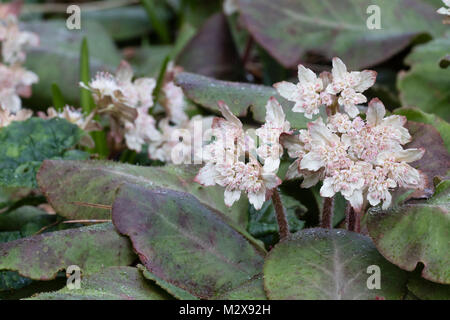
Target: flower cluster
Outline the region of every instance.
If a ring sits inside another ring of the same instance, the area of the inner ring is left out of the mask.
[[[36,74],[23,68],[22,65],[25,61],[27,48],[39,45],[39,39],[36,34],[29,32],[20,30],[17,17],[18,12],[13,5],[1,5],[0,10],[0,38],[2,62],[0,64],[0,110],[6,110],[11,113],[16,113],[22,108],[21,97],[29,97],[31,94],[31,85],[37,82],[38,78]]]
[[[106,72],[98,73],[94,79],[87,85],[80,83],[81,86],[91,91],[99,113],[111,115],[111,134],[116,143],[120,143],[124,137],[128,148],[140,153],[145,145],[150,159],[157,160],[168,163],[172,162],[181,163],[190,161],[193,154],[190,147],[198,145],[193,141],[201,141],[202,137],[197,136],[212,125],[212,117],[195,116],[190,120],[185,112],[186,102],[182,89],[175,85],[174,77],[181,70],[169,63],[161,90],[161,103],[164,108],[164,117],[158,120],[149,112],[154,105],[153,94],[156,84],[155,78],[140,78],[133,80],[133,70],[129,64],[124,61],[120,65],[115,75]],[[200,125],[203,129],[195,130],[196,123]]]
[[[295,103],[292,111],[304,113],[305,117],[310,119],[315,115],[319,113],[321,106],[329,106],[336,104],[343,106],[346,113],[352,118],[356,117],[359,113],[357,105],[367,102],[367,98],[362,93],[374,84],[377,76],[376,71],[365,70],[361,72],[348,72],[344,63],[338,58],[334,58],[332,62],[333,66],[332,73],[324,72],[317,77],[313,71],[301,65],[298,68],[298,76],[299,82],[295,84],[285,81],[277,83],[274,86],[282,97]]]
[[[206,186],[220,185],[225,188],[224,199],[227,206],[231,205],[240,198],[241,192],[245,192],[248,196],[249,201],[256,209],[260,209],[272,190],[282,182],[276,174],[278,170],[283,149],[279,141],[282,133],[290,133],[290,125],[285,119],[285,115],[280,104],[272,97],[266,105],[266,123],[260,128],[256,130],[256,139],[247,132],[244,132],[243,126],[239,119],[233,115],[228,106],[223,102],[219,102],[219,108],[224,118],[215,118],[212,126],[214,139],[210,144],[205,147],[203,158],[206,164],[200,170],[194,181]],[[259,141],[258,145],[255,140]]]
[[[377,98],[370,101],[365,121],[359,117],[352,119],[346,114],[338,113],[327,118],[326,123],[320,118],[313,122],[309,123],[307,130],[301,130],[298,135],[284,137],[283,142],[290,156],[296,159],[289,168],[287,178],[304,177],[302,187],[310,187],[316,184],[319,180],[323,180],[323,184],[320,190],[321,197],[331,197],[338,191],[348,200],[353,208],[358,211],[362,209],[366,200],[373,206],[383,202],[383,209],[387,208],[391,202],[390,190],[396,187],[415,188],[423,188],[423,179],[419,171],[407,164],[421,158],[425,150],[417,149],[408,149],[404,150],[402,146],[411,140],[410,134],[404,126],[406,119],[402,116],[394,115],[385,117],[386,110],[383,104]]]

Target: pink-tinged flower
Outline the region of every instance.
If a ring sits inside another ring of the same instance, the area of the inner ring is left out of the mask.
[[[0,109],[0,128],[8,126],[10,124],[15,121],[24,121],[30,118],[33,114],[32,110],[26,109],[22,109],[20,110],[15,114],[10,113],[8,110],[4,110]]]
[[[204,143],[202,134],[211,128],[213,117],[203,117],[198,115],[178,125],[172,124],[169,118],[161,119],[158,125],[158,128],[161,133],[161,139],[150,141],[148,149],[149,158],[155,160],[159,160],[163,162],[179,164],[184,163],[191,164],[196,161],[197,156],[201,158],[201,154]]]
[[[0,109],[7,110],[13,113],[18,112],[22,107],[20,96],[25,97],[29,97],[31,94],[31,85],[39,81],[37,75],[24,69],[18,65],[15,65],[10,67],[0,64]]]
[[[407,164],[418,160],[422,157],[425,151],[422,149],[408,149],[391,152],[383,152],[378,155],[376,163],[387,171],[387,176],[395,181],[400,187],[409,188],[422,188],[423,186],[424,179],[419,171]]]
[[[285,81],[274,84],[274,86],[277,90],[279,94],[287,100],[295,102],[295,104],[292,110],[295,112],[299,112],[304,113],[305,117],[311,119],[312,116],[319,113],[319,107],[324,104],[330,103],[330,98],[327,94],[321,97],[321,93],[324,89],[322,77],[317,77],[313,71],[299,64],[298,69],[298,75],[299,81],[296,85]]]
[[[186,103],[183,91],[180,87],[176,86],[173,81],[168,81],[170,82],[165,83],[162,88],[162,93],[165,95],[164,104],[166,108],[166,113],[172,123],[179,124],[189,119],[185,112]]]
[[[132,81],[133,75],[133,71],[130,65],[126,62],[122,61],[118,68],[115,76],[106,72],[97,73],[96,77],[90,81],[88,85],[80,83],[80,86],[91,91],[95,102],[103,110],[115,111],[128,108],[144,108],[148,109],[153,106],[153,100],[152,93],[156,85],[156,81],[152,78],[139,78]]]
[[[346,66],[339,58],[335,57],[332,62],[333,64],[332,75],[333,81],[326,87],[326,92],[335,95],[340,94],[338,101],[339,104],[344,106],[346,112],[353,118],[359,114],[359,111],[356,105],[367,102],[366,97],[362,93],[372,86],[375,82],[377,74],[375,71],[365,70],[361,72],[354,71],[352,72],[348,72]]]
[[[324,167],[327,173],[339,169],[348,168],[352,162],[347,153],[348,145],[342,142],[339,136],[331,132],[323,122],[321,118],[320,118],[314,122],[309,123],[308,127],[311,138],[311,150],[302,159],[300,163],[300,168],[312,171],[316,171]]]
[[[219,164],[207,163],[199,172],[195,179],[195,181],[203,185],[208,186],[219,185],[225,188],[224,199],[226,206],[231,206],[236,201],[240,199],[241,191],[247,194],[249,201],[257,210],[261,208],[271,190],[277,187],[282,181],[272,172],[266,172],[256,159],[252,157],[248,163],[241,161],[229,164]]]
[[[271,97],[266,106],[266,111],[265,124],[256,130],[256,134],[259,138],[259,146],[257,150],[257,154],[262,159],[266,171],[276,172],[278,170],[280,163],[280,158],[283,154],[283,148],[280,142],[280,136],[283,134],[290,134],[290,123],[286,121],[284,112],[282,107],[274,97]]]
[[[382,208],[383,210],[387,209],[391,205],[392,197],[389,191],[397,186],[396,181],[388,177],[387,177],[385,168],[380,167],[376,167],[370,171],[366,171],[366,182],[367,188],[367,199],[372,206],[376,206],[381,202],[383,202]]]
[[[361,210],[363,203],[363,192],[365,184],[365,173],[367,170],[371,170],[371,165],[364,162],[358,161],[360,162],[352,163],[348,169],[337,170],[324,179],[320,192],[321,196],[326,197],[332,197],[335,193],[340,192],[344,197],[344,198],[350,202],[351,206],[357,210]]]
[[[442,0],[445,6],[438,9],[437,12],[438,13],[444,15],[450,16],[450,0]]]
[[[26,54],[25,50],[31,47],[35,47],[39,45],[39,37],[34,33],[20,30],[17,18],[15,15],[10,14],[3,18],[0,16],[0,40],[2,48],[2,52],[3,62],[11,65],[23,63],[26,58]]]
[[[407,119],[403,116],[394,115],[384,118],[386,112],[384,106],[381,101],[377,99],[373,99],[369,104],[366,120],[367,124],[360,130],[351,134],[347,134],[343,135],[342,139],[345,143],[350,145],[349,154],[356,158],[373,163],[377,158],[378,154],[385,151],[402,149],[401,145],[408,143],[411,139],[409,132],[404,126]],[[361,119],[356,123],[361,123]]]
[[[87,132],[93,131],[97,131],[102,129],[99,123],[93,120],[93,114],[86,116],[83,113],[81,109],[77,109],[71,106],[66,105],[60,113],[55,108],[51,107],[47,109],[47,113],[42,112],[38,112],[38,116],[44,119],[59,118],[64,119],[71,123],[76,125],[83,130]]]
[[[308,124],[308,131],[302,130],[299,136],[283,136],[282,141],[290,156],[297,159],[290,166],[286,175],[288,179],[303,177],[302,187],[309,187],[323,180],[320,192],[323,197],[330,197],[339,192],[347,199],[353,208],[358,211],[362,210],[366,198],[372,206],[383,202],[382,208],[387,208],[391,202],[391,190],[396,187],[415,188],[420,189],[424,187],[424,177],[420,172],[408,164],[417,160],[423,156],[424,150],[418,149],[408,149],[404,150],[402,146],[411,140],[410,134],[404,126],[406,118],[396,115],[385,117],[386,111],[384,105],[377,99],[373,99],[369,104],[365,122],[359,116],[350,121],[349,115],[338,113],[328,117],[326,125],[321,118]]]
[[[260,209],[272,190],[278,186],[281,182],[272,168],[263,165],[259,162],[254,154],[255,150],[253,139],[245,133],[239,119],[233,115],[225,103],[219,101],[219,108],[224,118],[215,118],[212,126],[215,139],[205,147],[204,166],[200,170],[194,181],[206,186],[218,185],[225,188],[224,199],[227,206],[231,205],[240,198],[241,192],[245,192],[250,202],[256,209]],[[272,127],[278,134],[278,142],[280,132],[288,128],[281,107],[273,100],[268,102],[267,119],[267,128]],[[262,130],[258,132],[265,140],[274,137]],[[246,157],[250,160],[245,162]]]
[[[136,119],[132,122],[125,122],[125,140],[128,148],[137,152],[141,152],[143,144],[153,141],[157,141],[161,139],[161,135],[159,131],[155,128],[156,123],[154,118],[148,114],[146,108],[138,108],[137,110],[138,114]]]

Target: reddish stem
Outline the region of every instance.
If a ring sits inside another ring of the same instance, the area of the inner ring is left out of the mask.
[[[288,223],[285,212],[278,190],[274,189],[273,188],[272,199],[272,200],[274,207],[279,228],[280,240],[282,240],[288,237],[289,235],[289,228]]]
[[[350,231],[356,232],[360,233],[360,217],[359,212],[355,211],[348,202],[347,204],[346,213],[346,221],[347,229]]]
[[[332,224],[334,209],[334,197],[325,197],[324,200],[322,214],[320,223],[320,227],[323,228],[331,229],[332,228]]]

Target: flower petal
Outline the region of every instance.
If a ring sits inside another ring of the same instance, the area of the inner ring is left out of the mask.
[[[273,85],[280,95],[286,99],[292,101],[294,101],[297,89],[297,87],[295,84],[285,81],[281,81],[283,82],[278,82]]]
[[[239,200],[241,193],[241,191],[240,190],[236,190],[230,191],[232,190],[225,189],[224,196],[224,201],[226,206],[230,207],[234,204],[233,203]]]
[[[369,103],[367,114],[366,118],[369,125],[374,126],[381,124],[386,112],[384,104],[377,98],[373,98]]]

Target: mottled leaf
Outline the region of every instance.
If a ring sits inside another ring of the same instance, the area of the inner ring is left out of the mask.
[[[126,185],[121,187],[114,202],[112,212],[113,222],[119,232],[130,237],[134,248],[143,263],[152,274],[200,298],[209,298],[220,292],[231,290],[261,271],[263,259],[261,252],[239,233],[229,226],[222,218],[220,213],[206,206],[189,194],[165,189],[151,190],[135,185]]]
[[[450,285],[439,284],[428,281],[416,276],[415,276],[408,280],[408,285],[407,283],[408,290],[412,292],[415,296],[423,300],[450,300]]]
[[[448,153],[450,153],[450,124],[436,115],[426,113],[416,108],[402,108],[394,110],[394,113],[400,115],[404,116],[410,121],[418,122],[428,124],[434,126],[438,130],[440,135],[443,140],[446,147]]]
[[[426,186],[424,190],[419,190],[414,193],[414,197],[429,197],[434,193],[433,179],[437,176],[443,178],[449,174],[450,166],[450,155],[438,131],[431,125],[409,121],[406,126],[408,129],[412,137],[412,141],[404,146],[406,148],[423,148],[425,151],[424,156],[420,159],[410,164],[415,168],[419,169],[427,178]]]
[[[266,86],[244,83],[217,80],[207,77],[190,73],[181,73],[176,78],[176,83],[183,88],[185,95],[196,103],[215,112],[219,112],[217,102],[220,100],[224,101],[230,108],[233,113],[238,116],[246,116],[250,110],[255,120],[262,123],[265,122],[265,117],[266,111],[265,107],[270,97],[274,95],[283,107],[287,119],[293,128],[306,128],[307,123],[312,120],[307,119],[300,113],[295,113],[291,110],[294,104],[277,95],[276,89]]]
[[[243,283],[242,285],[216,297],[213,299],[220,300],[267,300],[267,298],[264,290],[264,286],[263,279],[262,275],[259,275],[254,278],[250,280]]]
[[[425,202],[410,203],[387,211],[373,209],[369,211],[367,222],[369,233],[380,253],[387,259],[401,268],[408,271],[414,270],[419,262],[425,264],[421,276],[431,281],[450,284],[450,254],[449,250],[450,228],[450,180],[441,182],[437,187],[435,194],[431,199]]]
[[[370,238],[360,234],[338,229],[325,229],[316,228],[302,230],[288,240],[280,243],[268,254],[264,266],[264,285],[269,299],[302,299],[311,300],[322,299],[342,300],[340,299],[371,300],[382,297],[386,299],[401,299],[404,295],[406,283],[406,273],[402,271],[384,259],[377,251]],[[374,273],[367,271],[369,266],[379,266],[381,272],[380,289],[369,289],[367,283],[373,284],[368,279]]]
[[[259,44],[263,47],[284,66],[293,68],[309,53],[318,53],[330,59],[335,56],[339,56],[350,68],[355,69],[376,65],[390,58],[407,47],[422,34],[441,35],[445,28],[440,21],[435,7],[421,0],[399,0],[395,1],[367,0],[354,1],[350,0],[331,1],[327,0],[274,0],[238,0],[241,16],[248,30]],[[372,5],[379,6],[380,28],[369,28],[373,23],[377,13]]]
[[[36,118],[31,118],[25,121],[20,121],[14,122],[8,126],[0,129],[0,185],[11,187],[19,186],[28,187],[36,187],[36,174],[43,160],[47,159],[64,158],[78,157],[81,153],[67,151],[78,143],[83,134],[81,129],[65,120],[56,118],[47,120]]]
[[[425,44],[415,47],[412,52],[405,60],[406,64],[411,66],[410,70],[399,74],[397,82],[403,107],[417,107],[426,112],[435,114],[441,117],[447,121],[450,121],[450,90],[450,70],[440,68],[440,62],[442,57],[449,53],[450,43],[450,32],[446,37],[436,39]]]
[[[167,188],[191,193],[202,202],[223,213],[233,221],[239,229],[245,230],[247,223],[248,202],[244,198],[229,208],[225,206],[223,199],[223,187],[211,187],[205,188],[193,181],[200,167],[191,165],[183,166],[144,167],[100,161],[45,161],[38,174],[37,178],[39,186],[53,207],[60,215],[72,219],[106,219],[110,217],[110,213],[108,209],[91,206],[84,204],[100,204],[108,207],[112,205],[115,194],[120,185],[124,183],[130,183],[152,188]]]
[[[21,276],[16,272],[12,271],[0,271],[0,291],[13,290],[19,289],[28,285],[33,281],[29,279]],[[20,239],[22,236],[21,232],[17,231],[12,231],[10,232],[0,232],[0,243],[3,243],[15,240]]]
[[[176,298],[180,300],[197,300],[199,299],[195,296],[194,296],[185,290],[182,289],[156,276],[148,271],[145,266],[138,264],[138,268],[142,273],[145,278],[150,280],[154,282],[160,287],[170,294]]]
[[[5,243],[0,244],[0,270],[7,270],[18,271],[20,275],[37,280],[49,280],[55,278],[58,272],[65,269],[72,264],[80,267],[84,275],[94,273],[108,266],[125,266],[131,264],[135,258],[128,239],[118,234],[110,223],[104,224],[42,234]]]
[[[242,66],[227,23],[226,17],[221,13],[217,13],[209,18],[195,36],[188,44],[180,54],[177,60],[177,64],[183,67],[187,71],[219,79],[238,80],[242,77]]]
[[[81,289],[69,289],[66,287],[56,292],[42,293],[32,297],[28,300],[165,300],[170,299],[170,296],[159,288],[153,285],[145,279],[137,268],[124,266],[118,267],[111,267],[101,270],[97,273],[81,278]]]

